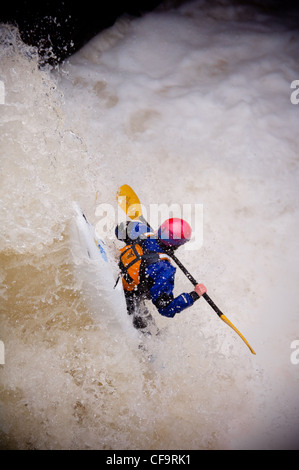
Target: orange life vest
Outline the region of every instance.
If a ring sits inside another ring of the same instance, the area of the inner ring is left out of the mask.
[[[170,261],[170,258],[165,254],[156,252],[144,253],[141,245],[135,242],[120,249],[120,259],[119,266],[122,274],[122,278],[123,286],[124,290],[129,292],[137,289],[140,283],[140,278],[144,269],[150,264],[156,262],[160,260],[165,260]]]

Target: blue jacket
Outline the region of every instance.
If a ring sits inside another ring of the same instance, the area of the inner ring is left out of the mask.
[[[157,308],[160,314],[167,317],[173,317],[178,313],[191,306],[200,297],[194,292],[188,293],[184,293],[174,298],[173,292],[176,269],[169,261],[163,260],[158,260],[160,261],[150,264],[145,271],[145,280],[141,280],[141,282],[145,281],[150,286],[149,291],[152,301]],[[161,253],[161,248],[156,239],[147,239],[142,241],[142,246],[148,250]]]

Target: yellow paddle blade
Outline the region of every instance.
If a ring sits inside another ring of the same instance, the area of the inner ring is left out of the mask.
[[[255,351],[252,348],[244,337],[238,330],[227,318],[223,313],[220,317],[222,321],[223,321],[235,331],[241,338],[250,350],[252,354],[256,355]]]
[[[117,193],[117,200],[119,205],[124,211],[132,220],[137,219],[142,216],[142,210],[140,202],[138,197],[131,187],[126,184],[120,187]]]

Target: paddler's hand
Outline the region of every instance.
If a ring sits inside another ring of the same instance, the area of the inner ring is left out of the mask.
[[[207,291],[207,288],[202,284],[197,284],[194,289],[194,290],[200,298],[204,293],[208,292]]]

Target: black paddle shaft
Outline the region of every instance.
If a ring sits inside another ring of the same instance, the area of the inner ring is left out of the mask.
[[[170,254],[171,257],[182,271],[195,287],[198,283],[196,280],[189,272],[184,266],[177,258],[174,254]],[[220,318],[223,314],[221,311],[212,300],[208,295],[208,294],[205,293],[202,295],[204,298],[209,304],[217,314]]]

